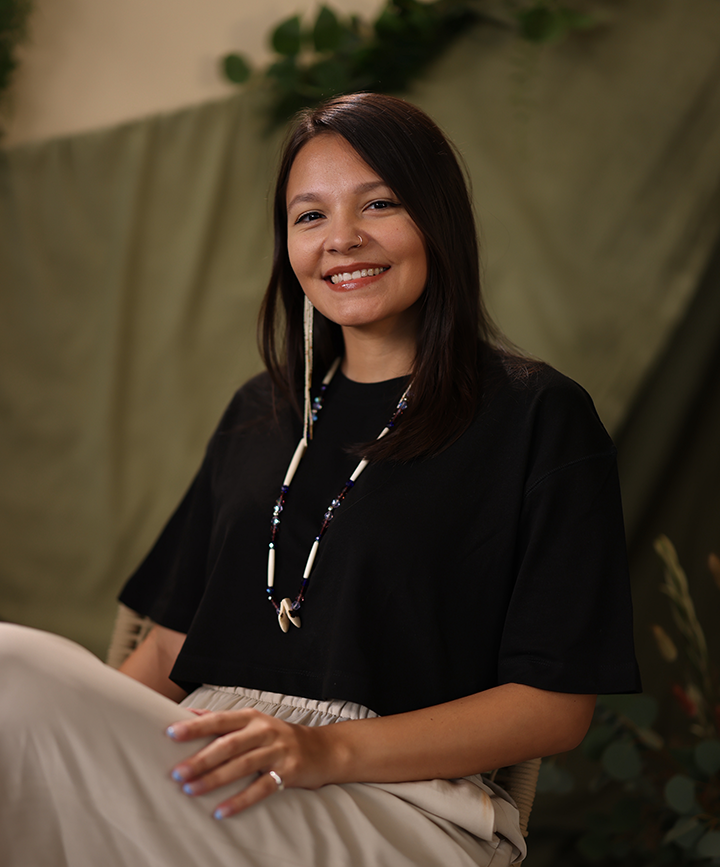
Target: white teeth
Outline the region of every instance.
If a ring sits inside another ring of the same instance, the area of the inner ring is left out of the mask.
[[[351,273],[349,272],[345,272],[333,275],[330,279],[332,283],[336,285],[343,282],[370,276],[376,276],[388,269],[387,268],[379,267],[377,268],[365,269],[357,270]]]

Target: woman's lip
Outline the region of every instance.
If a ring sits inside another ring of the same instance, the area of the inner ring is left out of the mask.
[[[385,270],[376,275],[356,278],[337,283],[333,283],[330,278],[332,274],[324,279],[330,289],[336,292],[345,292],[363,288],[382,278],[389,271],[389,267]],[[360,270],[356,268],[355,271]],[[340,273],[346,273],[345,271]]]
[[[358,271],[366,270],[383,269],[387,270],[390,266],[381,263],[373,262],[359,262],[344,266],[339,266],[331,269],[323,275],[323,279],[328,280],[335,276],[346,273],[352,274]]]

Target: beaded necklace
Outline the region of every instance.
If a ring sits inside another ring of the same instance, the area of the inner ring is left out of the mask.
[[[324,515],[322,524],[312,546],[304,569],[299,591],[294,601],[287,597],[278,602],[274,594],[275,552],[280,523],[280,519],[290,487],[291,482],[305,453],[309,441],[305,431],[296,448],[285,475],[279,496],[273,509],[271,524],[271,538],[269,543],[267,581],[267,595],[277,614],[279,625],[283,632],[287,632],[291,624],[298,628],[302,627],[299,612],[304,601],[311,573],[320,542],[331,523],[335,513],[368,464],[366,459],[361,460],[340,492],[331,502]],[[340,358],[337,358],[322,381],[320,394],[312,400],[312,421],[315,422],[322,408],[326,390],[339,366]],[[400,399],[390,420],[377,437],[378,440],[388,434],[406,407],[409,390],[409,385]]]

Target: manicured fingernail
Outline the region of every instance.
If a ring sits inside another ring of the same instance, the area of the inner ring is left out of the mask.
[[[170,738],[176,739],[183,736],[186,732],[186,726],[181,723],[177,723],[170,726],[166,729],[166,733]]]
[[[182,788],[183,792],[188,795],[193,795],[197,792],[196,791],[192,784],[187,784],[183,785]]]
[[[226,818],[229,814],[229,808],[225,807],[219,807],[214,811],[213,816],[216,820],[220,820]]]
[[[182,782],[185,778],[187,774],[185,770],[176,768],[172,772],[172,777],[178,782]]]

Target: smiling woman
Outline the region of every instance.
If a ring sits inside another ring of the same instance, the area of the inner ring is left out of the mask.
[[[571,749],[584,736],[598,693],[638,690],[615,453],[586,392],[554,370],[505,350],[481,302],[476,234],[465,179],[451,146],[430,118],[408,103],[386,96],[358,94],[335,99],[298,117],[283,151],[274,199],[275,254],[260,321],[267,372],[246,384],[232,399],[184,501],[121,594],[122,602],[158,623],[117,674],[66,640],[7,625],[0,630],[0,663],[7,700],[0,711],[0,761],[14,784],[0,811],[0,838],[10,843],[5,864],[211,865],[368,865],[510,865],[526,854],[515,805],[486,773],[518,761]],[[42,834],[28,817],[43,816]]]
[[[342,372],[352,380],[364,382],[404,375],[411,371],[416,352],[419,301],[427,280],[427,262],[423,236],[395,194],[359,156],[345,139],[332,133],[314,138],[299,151],[288,178],[288,254],[291,267],[309,301],[329,320],[341,326],[345,349]]]

